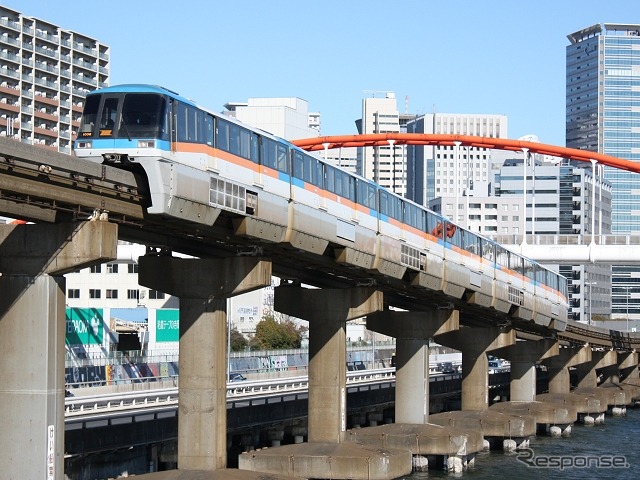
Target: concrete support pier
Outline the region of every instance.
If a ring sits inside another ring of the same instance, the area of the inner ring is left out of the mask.
[[[438,456],[435,463],[454,468],[458,467],[465,468],[472,464],[475,453],[483,450],[483,438],[479,428],[462,429],[429,424],[429,339],[438,334],[455,331],[459,328],[459,311],[447,309],[435,309],[427,312],[403,312],[387,310],[373,313],[367,316],[367,329],[396,338],[396,379],[395,424],[385,425],[352,430],[348,432],[350,441],[378,447],[390,447],[410,450],[414,456],[414,470],[425,470],[433,461],[433,457]]]
[[[528,340],[519,341],[512,345],[495,351],[496,356],[509,360],[511,365],[510,402],[532,402],[536,400],[536,365],[543,360],[558,355],[559,349],[558,342],[546,339],[534,341]]]
[[[346,322],[383,309],[382,293],[374,288],[332,289],[308,289],[292,285],[283,285],[275,289],[274,307],[276,311],[309,321],[309,384],[308,443],[288,445],[242,453],[239,458],[239,469],[283,474],[308,478],[359,479],[396,479],[411,472],[412,455],[410,451],[390,448],[379,448],[346,442],[346,423],[347,415],[346,392]]]
[[[461,410],[487,411],[489,404],[488,361],[487,352],[515,344],[516,340],[516,331],[508,327],[503,328],[499,327],[479,328],[463,327],[456,331],[436,336],[437,343],[453,348],[462,352],[462,379]]]
[[[580,364],[591,362],[592,358],[592,349],[588,346],[577,348],[560,348],[557,355],[544,359],[543,363],[547,368],[549,379],[549,394],[568,394],[571,390],[569,368],[574,367]]]
[[[141,285],[180,297],[180,369],[178,431],[178,472],[155,473],[139,476],[146,479],[171,478],[187,479],[196,478],[253,478],[227,468],[227,410],[226,406],[227,364],[227,325],[226,298],[267,286],[271,284],[271,263],[254,257],[243,257],[220,259],[186,259],[163,255],[147,255],[139,258],[139,281]]]
[[[65,301],[66,289],[63,274],[115,259],[117,255],[117,225],[101,221],[67,224],[0,225],[0,359],[0,455],[1,477],[9,479],[47,479],[60,480],[64,479],[65,343],[66,322]],[[87,326],[91,330],[90,318],[86,318]]]

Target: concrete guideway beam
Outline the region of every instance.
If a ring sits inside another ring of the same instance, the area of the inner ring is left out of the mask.
[[[147,255],[139,258],[139,274],[140,284],[180,297],[180,329],[179,350],[180,368],[178,432],[178,469],[183,470],[217,470],[226,468],[227,454],[227,403],[226,399],[227,371],[227,297],[268,286],[271,282],[271,263],[254,257],[242,257],[221,259],[186,259],[174,257]]]
[[[3,478],[64,478],[64,393],[65,389],[64,366],[66,321],[65,308],[65,273],[116,258],[118,225],[98,221],[81,223],[50,225],[29,224],[25,225],[4,225],[0,227],[0,349],[0,406],[0,462]]]
[[[167,255],[147,255],[139,257],[139,284],[182,298],[206,299],[211,298],[227,298],[256,290],[271,285],[271,262],[260,258],[244,256],[221,259],[194,259],[174,257]]]
[[[463,327],[456,331],[436,336],[437,343],[453,348],[462,352],[462,381],[461,410],[486,410],[489,406],[488,361],[487,352],[515,344],[516,340],[516,331],[511,328],[492,327],[478,328]]]
[[[493,353],[498,357],[508,359],[511,363],[511,368],[510,401],[515,402],[519,401],[530,402],[535,401],[536,397],[536,365],[543,360],[558,355],[559,349],[559,345],[557,341],[546,339],[536,340],[538,341],[528,340],[519,341],[512,345],[504,348],[495,350]]]
[[[396,401],[395,405],[396,423],[417,424],[427,424],[429,415],[429,339],[438,334],[455,331],[459,328],[459,312],[455,310],[436,309],[431,311],[421,312],[403,312],[386,310],[381,312],[376,312],[367,316],[367,329],[396,337]]]
[[[549,379],[549,393],[554,394],[560,394],[569,393],[571,388],[569,368],[574,367],[580,364],[591,362],[592,358],[592,349],[588,346],[584,346],[579,348],[560,348],[558,355],[547,358],[543,360],[543,364],[547,367]]]

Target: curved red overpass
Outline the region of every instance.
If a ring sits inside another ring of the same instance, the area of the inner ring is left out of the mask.
[[[594,152],[526,141],[475,136],[466,135],[440,134],[391,133],[373,134],[329,136],[295,140],[292,143],[307,151],[317,151],[325,148],[332,149],[343,147],[389,146],[389,141],[394,141],[394,145],[426,145],[455,146],[455,142],[460,142],[460,146],[464,146],[515,151],[526,149],[531,152],[587,162],[594,160],[601,164],[636,173],[640,172],[640,164],[630,161]]]

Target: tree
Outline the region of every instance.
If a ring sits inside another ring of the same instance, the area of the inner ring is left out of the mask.
[[[300,348],[302,338],[306,328],[297,326],[289,317],[278,320],[272,313],[263,317],[261,321],[256,326],[256,332],[250,343],[252,349],[270,350],[296,348]]]
[[[231,351],[244,351],[249,344],[248,340],[244,336],[241,332],[240,332],[234,327],[230,332],[230,343]]]

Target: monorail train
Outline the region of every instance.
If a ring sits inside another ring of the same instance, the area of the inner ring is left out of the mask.
[[[147,214],[178,218],[211,226],[223,211],[232,216],[235,233],[264,242],[286,242],[299,249],[321,255],[331,251],[338,262],[396,278],[410,278],[413,283],[476,304],[557,329],[564,329],[567,317],[567,285],[564,277],[489,240],[452,223],[448,219],[395,194],[362,177],[350,173],[305,151],[282,139],[221,114],[214,113],[165,88],[148,85],[120,85],[97,90],[87,95],[74,152],[77,157],[125,168],[142,169],[148,180],[151,199]]]

